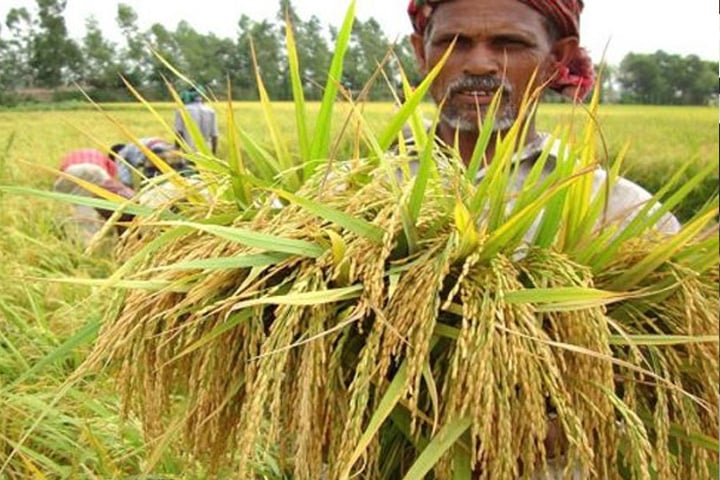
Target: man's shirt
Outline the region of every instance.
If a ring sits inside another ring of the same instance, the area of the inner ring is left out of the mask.
[[[197,126],[207,144],[211,146],[211,138],[218,137],[218,128],[216,114],[214,110],[200,101],[188,103],[185,107],[187,112]],[[181,135],[192,151],[197,151],[197,147],[192,139],[189,131],[179,111],[175,113],[175,130]]]

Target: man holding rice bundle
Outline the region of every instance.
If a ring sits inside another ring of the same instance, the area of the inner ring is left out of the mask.
[[[647,233],[681,195],[674,194],[658,213],[646,216],[649,193],[624,179],[603,190],[607,174],[597,167],[591,142],[571,156],[564,147],[547,160],[549,138],[535,131],[533,114],[524,114],[523,93],[549,85],[580,100],[593,83],[589,58],[578,45],[579,2],[507,0],[450,0],[410,3],[418,61],[429,79],[419,86],[442,105],[437,143],[458,144],[460,152],[442,152],[430,141],[418,154],[384,155],[421,95],[412,96],[375,143],[369,160],[340,158],[326,169],[330,143],[299,157],[310,174],[301,182],[280,173],[291,171],[282,162],[257,176],[252,170],[215,177],[223,197],[176,208],[177,221],[157,223],[158,216],[138,217],[120,255],[130,259],[126,273],[142,287],[119,293],[123,308],[112,308],[85,371],[116,364],[126,406],[138,412],[151,443],[176,436],[165,425],[183,425],[182,447],[219,473],[235,467],[235,478],[250,479],[265,475],[253,470],[261,448],[277,446],[279,471],[298,479],[420,479],[433,469],[437,479],[706,478],[714,466],[704,436],[716,437],[717,344],[705,340],[717,329],[717,240],[699,235],[716,211],[707,206],[675,237]],[[474,150],[482,132],[481,125],[496,125],[486,156],[493,159],[482,174]],[[352,32],[350,9],[336,48],[339,61]],[[315,127],[318,136],[306,137],[310,146],[327,141],[330,129]],[[639,220],[613,237],[632,214]],[[677,231],[678,223],[670,216],[664,232]],[[493,97],[503,92],[495,122]],[[538,235],[525,235],[540,216]],[[404,183],[414,164],[419,166],[415,178]],[[512,140],[524,137],[520,155]],[[164,236],[141,235],[146,227]],[[597,130],[589,121],[587,139]]]
[[[494,136],[508,130],[516,120],[525,93],[548,87],[576,101],[582,100],[592,88],[594,81],[593,64],[586,51],[579,46],[579,24],[583,0],[411,0],[407,10],[414,30],[411,39],[421,72],[427,74],[455,42],[447,61],[430,90],[435,102],[442,105],[437,133],[440,140],[449,145],[454,144],[457,133],[458,149],[465,163],[469,162],[478,139],[480,124],[486,115],[494,95],[501,94],[500,103],[494,119]],[[615,223],[622,229],[652,197],[644,188],[620,177],[613,186],[607,200],[604,225]],[[535,160],[548,145],[549,135],[535,131],[534,111],[525,118],[528,133],[524,150],[518,161],[517,187],[523,184]],[[657,229],[666,233],[678,232],[680,225],[674,216],[666,215],[657,224]],[[596,193],[606,181],[606,171],[599,169],[594,172],[593,188]],[[486,158],[493,158],[495,144],[491,138],[486,151]]]
[[[428,74],[448,50],[452,49],[444,66],[430,88],[431,95],[441,110],[436,135],[441,145],[456,145],[464,164],[469,164],[479,138],[481,126],[488,114],[493,97],[500,94],[498,106],[493,118],[493,134],[485,152],[485,159],[493,159],[497,137],[506,133],[518,119],[525,95],[547,87],[575,101],[581,101],[592,89],[594,82],[593,64],[587,52],[579,46],[579,23],[583,0],[410,0],[408,12],[414,31],[411,38],[421,73]],[[622,230],[652,197],[645,189],[620,177],[611,187],[604,216],[598,227],[615,224]],[[542,151],[551,147],[549,135],[536,131],[533,110],[523,120],[527,129],[526,143],[516,158],[515,190],[521,189]],[[548,471],[536,473],[532,478],[578,478],[578,472],[570,473],[570,477],[563,477],[562,451],[567,447],[559,425],[550,413],[545,447],[548,452]],[[667,213],[655,226],[663,233],[676,233],[680,228],[677,218]],[[598,168],[593,174],[593,192],[597,193],[606,182],[607,172]],[[551,160],[544,167],[547,173],[555,166]],[[556,146],[550,155],[558,155]]]

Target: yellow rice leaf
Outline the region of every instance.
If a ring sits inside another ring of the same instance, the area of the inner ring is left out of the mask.
[[[23,463],[27,469],[29,473],[31,473],[33,478],[37,480],[47,480],[47,478],[35,465],[31,460],[21,453],[19,451],[18,454],[22,460]]]

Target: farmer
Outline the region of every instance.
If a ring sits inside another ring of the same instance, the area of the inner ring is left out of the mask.
[[[469,162],[479,134],[479,121],[484,119],[494,94],[499,91],[501,95],[500,105],[495,116],[494,135],[507,131],[516,119],[523,96],[529,86],[533,89],[548,87],[576,101],[581,101],[592,88],[594,81],[593,64],[586,51],[579,46],[579,24],[583,0],[410,0],[408,12],[414,30],[411,40],[421,73],[426,74],[435,66],[454,41],[455,45],[446,63],[429,90],[434,100],[442,108],[436,136],[447,145],[453,145],[457,134],[459,152],[465,163]],[[608,198],[604,224],[617,223],[622,229],[652,196],[643,188],[620,177],[613,187]],[[536,131],[534,112],[522,119],[528,127],[526,143],[518,161],[517,185],[522,184],[536,159],[549,141],[549,135]],[[655,227],[662,232],[673,233],[681,228],[676,218],[668,213]],[[606,181],[606,171],[599,169],[594,172],[593,185],[596,193]],[[492,159],[495,143],[493,137],[488,145],[485,158]]]
[[[217,153],[218,137],[218,127],[216,114],[213,108],[204,103],[203,98],[204,91],[199,87],[186,91],[182,92],[181,97],[185,104],[184,108],[190,118],[195,123],[206,144],[210,146],[213,155]],[[198,149],[184,120],[180,108],[175,113],[175,128],[177,135],[176,146],[180,148],[183,142],[192,151],[197,152]]]
[[[59,168],[63,175],[59,176],[54,183],[53,188],[57,192],[79,196],[102,198],[98,190],[102,189],[128,199],[133,197],[134,191],[124,185],[116,179],[117,168],[111,156],[95,149],[88,148],[70,151],[62,159]],[[112,210],[91,207],[85,205],[77,204],[72,206],[72,212],[65,227],[71,230],[71,235],[77,237],[84,246],[88,245],[107,219],[113,214]],[[125,230],[121,224],[115,224],[115,230],[119,235]],[[122,215],[119,221],[124,222],[131,220],[130,216]],[[92,185],[91,189],[87,188],[75,179]],[[93,187],[98,188],[95,192]]]
[[[421,73],[427,74],[455,42],[447,61],[430,88],[433,99],[441,108],[437,134],[440,144],[453,145],[457,141],[460,157],[468,164],[478,139],[480,124],[485,119],[491,101],[496,91],[501,94],[500,104],[494,119],[494,137],[504,133],[518,120],[525,122],[528,128],[526,142],[515,163],[517,170],[516,185],[522,185],[537,158],[548,142],[549,136],[536,130],[534,112],[518,119],[522,98],[526,91],[548,87],[576,101],[581,101],[593,86],[594,76],[592,62],[586,51],[579,46],[579,22],[583,4],[581,0],[410,0],[408,12],[414,30],[411,40]],[[622,229],[651,197],[647,190],[621,177],[610,192],[603,224],[617,223]],[[577,474],[562,477],[565,442],[560,425],[549,412],[545,445],[548,455],[548,470],[549,478],[577,478]],[[674,216],[666,215],[655,227],[667,233],[677,232],[680,227]],[[605,182],[606,172],[598,168],[593,174],[593,185],[596,193]],[[491,138],[486,153],[487,159],[492,159],[496,138]],[[531,478],[548,478],[539,471]],[[555,162],[548,161],[549,170]]]
[[[117,144],[112,146],[111,150],[115,153],[115,157],[119,180],[128,187],[133,188],[137,187],[137,183],[133,175],[133,170],[137,171],[145,178],[151,178],[159,173],[159,170],[140,147],[142,145],[177,170],[191,170],[189,162],[181,157],[179,152],[173,144],[161,138],[155,137],[139,138],[138,143]]]

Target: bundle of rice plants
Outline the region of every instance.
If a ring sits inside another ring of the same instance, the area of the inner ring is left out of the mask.
[[[330,121],[354,13],[352,5],[342,27],[318,120],[309,134],[291,29],[288,44],[300,142],[297,155],[284,148],[259,76],[260,93],[274,142],[274,155],[229,121],[238,138],[229,138],[231,160],[226,164],[203,155],[199,162],[205,182],[213,187],[212,202],[194,198],[136,222],[122,253],[127,262],[105,283],[120,290],[84,371],[104,365],[115,370],[128,409],[141,416],[147,437],[161,445],[180,433],[187,448],[212,466],[236,464],[238,478],[250,478],[258,444],[277,450],[283,471],[301,479],[406,478],[528,478],[558,462],[585,478],[708,478],[717,474],[718,272],[717,197],[673,236],[661,235],[652,227],[702,179],[702,173],[675,191],[672,179],[657,195],[663,206],[644,208],[622,225],[603,223],[603,208],[623,158],[609,164],[606,186],[594,196],[590,177],[599,164],[592,115],[580,138],[561,128],[555,134],[561,144],[551,174],[540,175],[550,155],[545,150],[522,186],[512,190],[514,158],[527,132],[519,122],[499,141],[483,178],[475,181],[492,123],[486,121],[472,162],[465,166],[453,149],[440,148],[420,126],[416,109],[442,62],[408,98],[383,132],[374,134],[356,105],[352,119],[366,154],[340,159],[332,157]],[[409,118],[416,134],[414,151],[387,152]],[[521,117],[536,104],[530,94]]]

